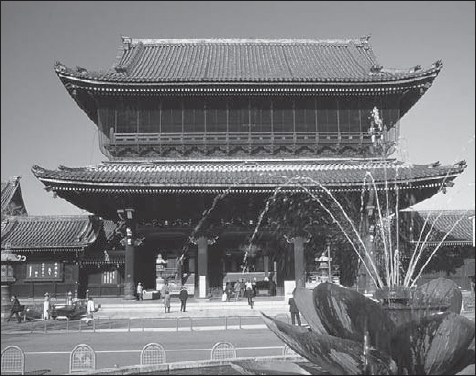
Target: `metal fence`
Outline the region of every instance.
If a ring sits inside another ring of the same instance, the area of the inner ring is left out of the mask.
[[[39,333],[45,333],[52,332],[59,333],[82,332],[108,332],[119,331],[130,332],[153,331],[188,331],[212,329],[212,328],[226,330],[242,330],[263,327],[264,324],[260,316],[234,316],[200,317],[183,316],[171,317],[147,318],[132,317],[130,318],[118,319],[107,316],[96,316],[89,326],[85,319],[75,320],[64,319],[48,320],[32,320],[24,322],[20,328],[15,327],[15,330],[21,330],[22,332]],[[289,314],[280,313],[274,317],[289,324],[290,321]]]

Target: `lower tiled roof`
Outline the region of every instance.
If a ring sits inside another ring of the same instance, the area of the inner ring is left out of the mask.
[[[64,250],[81,250],[95,242],[100,229],[100,221],[93,216],[81,215],[79,216],[18,216],[8,218],[7,222],[2,232],[1,245],[1,249],[10,249],[15,251]]]
[[[425,244],[432,245],[436,245],[444,240],[444,245],[462,245],[466,244],[471,245],[473,241],[473,218],[475,214],[475,209],[470,210],[420,210],[416,211],[408,210],[404,212],[409,213],[414,213],[415,228],[420,229],[424,227],[427,233],[431,229],[432,233],[437,237],[437,241],[434,240],[426,241]],[[419,242],[416,238],[413,242]],[[423,237],[420,241],[424,241]]]
[[[16,215],[25,214],[26,216],[26,211],[21,192],[20,180],[20,176],[16,176],[1,182],[1,209],[2,219],[4,215],[12,215],[13,213]]]
[[[439,184],[446,177],[450,180],[459,175],[467,165],[463,161],[454,165],[442,166],[437,163],[432,165],[414,165],[391,160],[349,160],[345,161],[331,160],[258,160],[254,161],[167,161],[140,163],[142,162],[104,162],[95,166],[72,168],[61,166],[55,170],[50,170],[34,165],[31,172],[48,187],[54,190],[74,190],[102,192],[128,192],[147,193],[162,192],[166,190],[189,192],[210,188],[218,190],[247,188],[274,189],[280,186],[291,186],[303,185],[308,187],[323,186],[330,188],[339,188],[360,189],[364,182],[382,184],[388,183],[391,189],[391,184],[396,182],[401,185],[406,183]]]

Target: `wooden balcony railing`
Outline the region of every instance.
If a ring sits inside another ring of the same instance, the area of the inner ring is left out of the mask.
[[[371,144],[370,136],[366,133],[360,132],[277,132],[271,133],[231,132],[225,133],[221,132],[193,133],[112,133],[111,131],[109,144],[112,145],[181,145],[194,145],[198,144],[209,145],[241,145],[245,144],[252,145],[284,145],[327,144]]]

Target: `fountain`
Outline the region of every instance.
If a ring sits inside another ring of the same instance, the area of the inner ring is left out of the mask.
[[[416,288],[417,281],[448,235],[452,232],[459,222],[457,221],[438,243],[424,262],[420,262],[423,255],[423,248],[435,223],[431,225],[422,242],[418,241],[402,277],[402,266],[398,243],[398,228],[399,196],[396,184],[395,209],[392,215],[387,178],[385,182],[385,214],[383,214],[377,187],[372,175],[368,172],[364,178],[360,211],[364,214],[364,194],[366,186],[369,195],[374,195],[378,217],[366,239],[362,239],[361,234],[341,204],[329,190],[316,181],[311,182],[328,195],[334,208],[338,208],[346,223],[341,222],[330,206],[325,204],[321,195],[302,184],[302,179],[311,179],[307,177],[296,177],[297,184],[322,207],[338,226],[350,243],[376,288],[374,297],[379,299],[372,299],[352,289],[325,282],[310,290],[300,287],[296,288],[294,296],[299,309],[310,326],[309,330],[293,326],[262,314],[265,323],[285,344],[313,364],[332,374],[455,374],[474,362],[474,322],[459,314],[462,306],[462,295],[457,285],[450,280],[439,278]],[[275,374],[269,367],[265,370],[262,364],[250,362],[236,363],[234,369],[241,369],[243,373]],[[374,254],[374,245],[380,245],[380,254]],[[421,238],[427,222],[419,233]],[[280,370],[278,365],[273,371]],[[351,238],[357,240],[357,246]],[[351,235],[346,229],[351,228]],[[392,232],[397,235],[392,239]]]

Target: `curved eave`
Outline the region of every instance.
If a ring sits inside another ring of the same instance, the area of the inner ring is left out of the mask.
[[[318,184],[309,183],[309,179],[303,179],[302,182],[291,184],[264,183],[260,184],[244,184],[240,186],[230,187],[229,185],[211,184],[189,184],[185,185],[155,184],[140,185],[129,183],[107,183],[89,182],[36,177],[45,185],[47,190],[58,192],[70,192],[99,193],[103,194],[116,193],[123,194],[127,193],[138,194],[217,194],[226,192],[231,193],[240,193],[244,194],[253,193],[273,193],[279,187],[284,191],[301,191],[301,187],[310,188],[318,190],[321,189]],[[462,172],[458,172],[441,176],[394,180],[390,182],[380,181],[376,182],[377,190],[398,190],[412,189],[416,186],[422,187],[441,187],[443,181],[450,181],[456,178]],[[362,182],[350,183],[345,183],[333,182],[322,186],[334,192],[358,192],[362,191]]]
[[[422,246],[443,246],[441,247],[448,246],[471,246],[473,245],[472,240],[449,240],[441,242],[442,241],[429,241],[427,242],[411,240],[410,243]]]
[[[11,247],[12,251],[19,252],[61,252],[61,253],[65,252],[69,253],[74,252],[84,252],[85,250],[89,245],[88,243],[88,245],[80,246],[76,246],[72,247],[68,246],[59,246],[55,247],[45,246],[46,247],[41,246],[37,246],[31,245],[33,246]]]
[[[400,79],[364,80],[360,81],[354,79],[350,80],[307,80],[285,81],[206,81],[200,80],[192,81],[178,80],[149,82],[131,81],[122,82],[118,81],[99,80],[92,78],[83,78],[57,73],[63,83],[69,90],[78,89],[90,90],[96,92],[142,93],[167,91],[174,92],[187,92],[191,93],[198,92],[247,92],[255,90],[292,93],[301,91],[334,92],[367,92],[375,90],[381,90],[398,91],[399,89],[412,87],[417,88],[435,79],[441,69],[433,69],[422,75]]]

